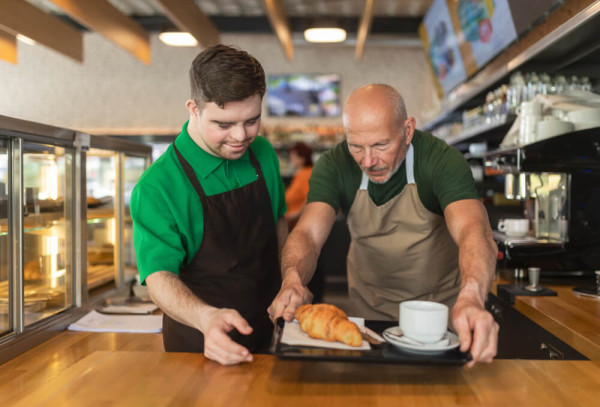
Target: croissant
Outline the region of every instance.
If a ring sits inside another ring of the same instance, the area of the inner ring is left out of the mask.
[[[307,333],[310,337],[317,339],[323,339],[327,341],[339,341],[351,346],[357,347],[362,344],[362,336],[360,331],[356,324],[348,320],[347,315],[340,309],[334,305],[326,304],[308,304],[298,307],[295,313],[295,317],[298,321],[302,330]]]

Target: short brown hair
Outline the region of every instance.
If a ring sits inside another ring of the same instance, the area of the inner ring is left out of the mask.
[[[191,89],[191,97],[201,109],[204,103],[213,102],[222,108],[227,102],[244,100],[256,94],[262,98],[265,94],[266,86],[264,70],[258,60],[246,52],[229,46],[220,44],[203,50],[194,60],[190,69]]]

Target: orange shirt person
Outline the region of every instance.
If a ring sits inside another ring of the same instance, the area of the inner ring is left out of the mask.
[[[290,162],[297,170],[289,186],[285,191],[285,198],[287,210],[284,216],[288,223],[290,231],[298,220],[306,202],[309,189],[309,181],[313,166],[312,157],[312,149],[304,143],[299,142],[290,148],[289,155]]]

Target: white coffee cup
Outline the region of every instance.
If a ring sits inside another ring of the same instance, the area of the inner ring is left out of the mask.
[[[527,116],[532,115],[537,116],[541,116],[543,111],[543,107],[541,103],[537,101],[531,100],[533,101],[528,101],[522,102],[520,106],[517,109],[517,114],[520,116]]]
[[[568,120],[574,123],[575,130],[580,130],[597,127],[600,127],[600,108],[589,108],[585,109],[570,111],[567,115]]]
[[[559,120],[556,116],[545,116],[543,120],[537,123],[536,132],[536,140],[541,140],[567,133],[571,132],[575,129],[573,123]]]
[[[403,334],[407,337],[425,343],[432,343],[441,340],[444,335],[447,331],[448,323],[448,307],[440,303],[429,301],[415,301],[405,301],[400,303],[399,310],[399,324]]]
[[[600,108],[586,108],[584,109],[571,111],[567,113],[568,119],[573,122],[596,122],[600,121]]]
[[[527,235],[529,230],[529,219],[501,219],[498,223],[498,230],[504,233],[508,236],[513,237],[523,237]]]

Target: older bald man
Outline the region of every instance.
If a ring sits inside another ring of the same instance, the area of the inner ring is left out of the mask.
[[[315,269],[319,253],[330,232],[338,210],[346,214],[352,240],[347,261],[351,315],[377,320],[398,320],[398,302],[408,300],[428,300],[446,303],[452,310],[452,323],[459,337],[461,351],[470,350],[473,360],[470,365],[478,361],[490,362],[496,354],[498,326],[483,306],[493,276],[497,251],[485,209],[478,198],[469,166],[461,154],[430,134],[415,130],[415,118],[408,117],[402,96],[391,85],[373,84],[356,89],[346,101],[343,120],[347,139],[325,153],[313,169],[307,205],[297,225],[287,240],[282,253],[283,286],[268,310],[273,320],[281,316],[290,322],[296,307],[310,300],[306,287]]]

